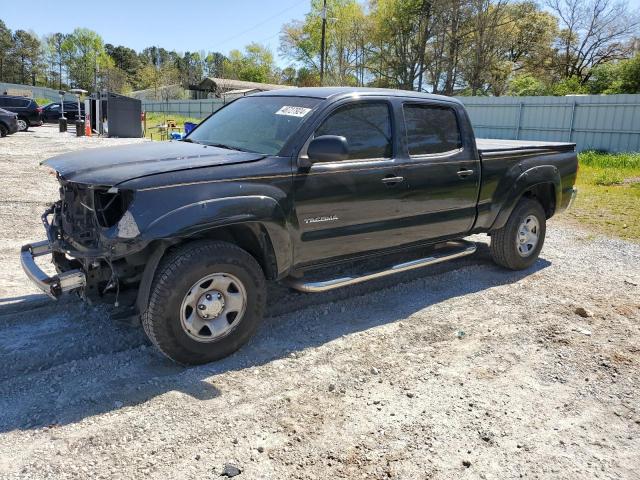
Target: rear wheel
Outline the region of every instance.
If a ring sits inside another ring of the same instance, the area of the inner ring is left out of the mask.
[[[504,227],[491,233],[491,253],[494,261],[501,266],[514,270],[520,270],[525,269],[535,263],[543,246],[546,232],[546,216],[543,207],[537,200],[529,198],[523,198],[514,209]]]
[[[22,118],[18,118],[17,121],[18,127],[18,131],[27,131],[29,127],[29,123],[26,119]]]
[[[8,129],[4,124],[0,123],[0,137],[4,137],[7,136],[8,132]]]
[[[188,244],[173,251],[161,262],[153,281],[148,309],[143,315],[142,322],[146,333],[159,350],[174,361],[184,364],[202,364],[222,358],[232,353],[245,343],[255,332],[263,316],[266,295],[265,280],[261,267],[249,253],[230,243],[215,241],[203,241]]]

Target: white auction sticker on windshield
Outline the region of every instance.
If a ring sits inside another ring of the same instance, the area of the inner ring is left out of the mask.
[[[295,106],[283,106],[274,114],[279,115],[283,115],[299,117],[304,117],[312,108],[299,107]]]

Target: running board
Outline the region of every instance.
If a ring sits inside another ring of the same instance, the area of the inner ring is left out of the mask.
[[[427,257],[397,264],[386,269],[377,271],[359,276],[346,276],[329,280],[305,282],[304,278],[287,277],[283,282],[288,286],[294,289],[302,292],[313,293],[322,292],[360,283],[398,273],[440,263],[473,254],[476,250],[475,243],[463,240],[446,243],[446,252],[433,251],[433,254]]]

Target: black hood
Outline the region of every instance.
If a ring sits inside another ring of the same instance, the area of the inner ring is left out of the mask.
[[[147,142],[140,144],[82,150],[53,157],[41,163],[55,169],[64,180],[84,184],[111,186],[136,178],[174,171],[228,164],[232,164],[255,161],[264,158],[263,154],[243,152],[179,141],[168,142]]]

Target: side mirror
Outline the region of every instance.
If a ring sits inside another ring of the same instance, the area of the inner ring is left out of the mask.
[[[307,149],[307,155],[311,163],[320,162],[326,162],[339,161],[347,159],[349,154],[349,150],[347,141],[345,137],[332,135],[324,135],[316,138],[311,141]]]

